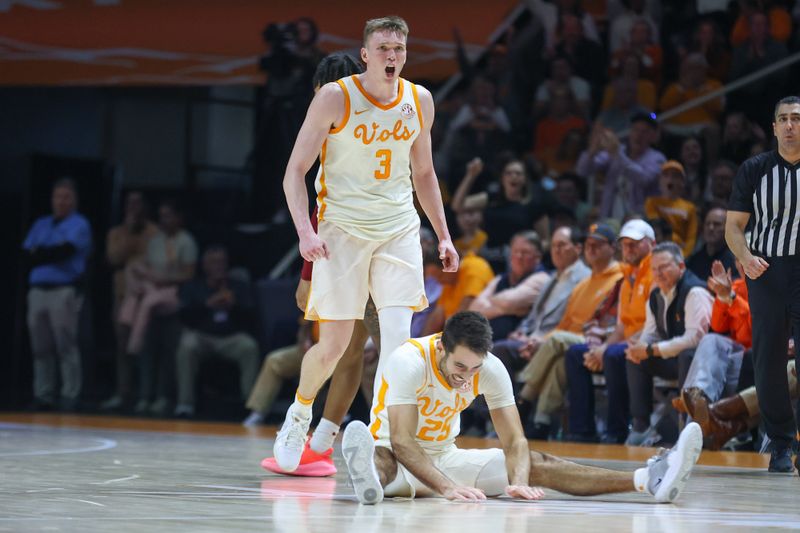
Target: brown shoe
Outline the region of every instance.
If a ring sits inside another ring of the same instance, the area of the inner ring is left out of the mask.
[[[749,415],[746,404],[743,399],[739,394],[734,394],[736,395],[721,399],[713,404],[711,408],[715,416],[723,420],[748,419]]]
[[[737,395],[712,404],[701,389],[694,387],[684,389],[681,394],[688,411],[693,420],[699,424],[705,437],[705,447],[710,450],[719,450],[728,440],[748,429],[746,412],[744,408],[745,415],[728,419],[718,415],[716,407],[723,402],[722,412],[726,414],[735,414],[738,410],[730,405],[735,402],[727,402],[735,398],[742,399]]]
[[[686,412],[690,415],[692,419],[700,425],[704,435],[709,436],[711,429],[709,422],[709,407],[710,401],[706,394],[699,387],[689,387],[682,389],[680,397],[686,409]]]
[[[677,412],[686,414],[688,412],[686,406],[682,397],[679,396],[672,399],[671,402],[673,407]]]

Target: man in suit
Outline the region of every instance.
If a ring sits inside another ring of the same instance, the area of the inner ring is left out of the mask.
[[[506,339],[495,342],[492,351],[504,364],[512,377],[527,364],[529,357],[524,357],[544,336],[555,328],[562,319],[569,296],[577,284],[589,275],[591,271],[580,258],[583,246],[583,233],[576,227],[560,227],[552,233],[550,252],[556,271],[534,302],[529,314],[515,330]]]

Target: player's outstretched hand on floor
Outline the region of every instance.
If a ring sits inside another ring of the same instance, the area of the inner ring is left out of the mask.
[[[479,489],[471,487],[457,486],[446,490],[443,494],[445,498],[451,501],[458,501],[473,502],[486,500],[485,494]]]
[[[541,488],[537,487],[532,487],[521,485],[513,485],[506,487],[505,492],[507,496],[517,499],[534,500],[538,500],[544,498],[545,494]]]

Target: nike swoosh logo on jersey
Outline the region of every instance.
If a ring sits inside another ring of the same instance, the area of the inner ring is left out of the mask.
[[[356,111],[355,111],[354,115],[359,115],[369,110],[367,109],[362,109],[364,110]]]

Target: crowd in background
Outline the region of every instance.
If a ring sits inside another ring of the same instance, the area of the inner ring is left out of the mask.
[[[651,445],[673,437],[672,417],[664,409],[692,416],[698,406],[730,401],[740,408],[712,411],[703,427],[715,435],[706,445],[717,448],[753,427],[758,408],[748,394],[749,309],[737,265],[724,240],[726,208],[738,166],[749,157],[772,148],[772,108],[792,84],[794,70],[782,69],[726,95],[718,95],[674,114],[672,110],[780,59],[797,49],[800,11],[793,1],[743,0],[738,2],[621,0],[524,0],[529,13],[503,35],[477,63],[462,63],[463,85],[438,105],[433,133],[434,159],[461,262],[458,273],[443,273],[437,265],[436,244],[429,232],[421,233],[429,310],[415,318],[412,337],[438,332],[450,315],[465,309],[480,311],[492,322],[495,349],[517,384],[518,406],[529,437]],[[234,360],[239,370],[239,393],[250,410],[249,424],[267,421],[283,382],[297,377],[303,352],[316,340],[313,325],[300,322],[297,344],[262,355],[254,338],[256,306],[247,270],[231,267],[225,245],[216,243],[199,250],[177,204],[164,201],[151,213],[141,192],[126,193],[123,221],[107,233],[106,257],[115,270],[113,318],[117,345],[115,393],[100,406],[108,411],[129,408],[138,414],[195,416],[198,367],[211,355]],[[89,222],[79,214],[78,192],[73,182],[64,178],[53,185],[52,215],[37,220],[23,244],[31,267],[27,318],[33,355],[35,408],[75,410],[81,398],[81,358],[75,338],[87,257],[91,249]],[[480,406],[463,415],[462,427],[480,436],[491,432]],[[377,343],[367,340],[364,361],[374,369]],[[594,413],[600,384],[606,412]],[[369,397],[371,372],[365,372],[364,394]],[[659,405],[658,395],[682,392]]]

